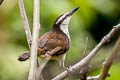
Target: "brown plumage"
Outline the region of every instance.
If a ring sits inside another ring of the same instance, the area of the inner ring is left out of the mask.
[[[57,56],[61,54],[64,54],[67,50],[68,52],[69,46],[69,40],[67,36],[63,33],[61,33],[50,31],[52,32],[48,32],[43,35],[39,40],[38,43],[39,43],[38,46],[38,54],[41,55],[47,55],[45,54],[52,56]]]

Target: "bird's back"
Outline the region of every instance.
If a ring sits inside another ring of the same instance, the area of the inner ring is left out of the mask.
[[[59,51],[58,51],[51,56],[53,56],[63,54],[67,51],[68,51],[69,47],[69,41],[68,37],[64,34],[60,34],[55,32],[48,32],[46,33],[40,37],[39,41],[37,42],[39,43],[38,48],[38,54],[43,55],[45,55],[48,50],[49,52],[56,48],[56,47],[60,47],[63,48]]]

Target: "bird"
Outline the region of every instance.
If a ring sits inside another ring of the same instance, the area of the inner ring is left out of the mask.
[[[74,12],[75,12],[81,7],[76,7],[78,8],[75,8],[72,10],[63,14],[58,17],[57,18],[54,22],[52,28],[49,32],[47,32],[40,37],[38,41],[38,44],[37,55],[42,58],[49,58],[53,59],[58,60],[59,64],[62,68],[66,69],[65,65],[64,64],[66,56],[66,52],[69,50],[70,44],[70,36],[68,26],[69,28],[69,23]],[[19,56],[18,60],[20,61],[24,61],[30,58],[30,51],[27,52]]]

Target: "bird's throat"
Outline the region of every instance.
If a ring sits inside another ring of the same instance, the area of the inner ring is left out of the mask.
[[[60,25],[60,28],[63,33],[66,34],[69,39],[70,39],[69,31],[68,28],[68,24],[64,24]]]

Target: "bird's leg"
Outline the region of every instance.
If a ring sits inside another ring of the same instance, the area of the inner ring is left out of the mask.
[[[64,55],[59,56],[58,62],[59,60],[59,65],[64,69],[68,71],[69,78],[70,80],[71,73],[70,75],[71,71],[71,66],[67,67],[65,67],[65,63],[63,62],[65,62],[66,54],[62,54]]]
[[[65,67],[64,61],[65,63],[66,54],[63,54],[58,57],[59,65],[64,69],[68,71],[69,71],[69,68]]]
[[[64,61],[63,64],[61,67],[66,70],[68,71],[68,79],[70,80],[71,78],[71,66],[67,67],[64,66]]]
[[[67,67],[65,67],[64,62],[63,60],[62,62],[61,65],[62,63],[61,67],[66,70],[70,73],[71,71],[71,66]]]
[[[64,55],[63,55],[61,60],[59,60],[59,63],[62,68],[68,71],[69,71],[69,68],[65,67],[65,63],[63,62],[65,62],[65,58],[66,54]]]

